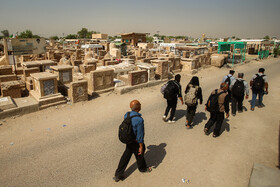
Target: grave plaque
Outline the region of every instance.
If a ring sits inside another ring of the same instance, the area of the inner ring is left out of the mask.
[[[66,71],[62,73],[63,75],[63,82],[66,82],[70,81],[70,75],[69,71]]]
[[[44,90],[44,94],[45,96],[50,95],[55,93],[54,88],[54,80],[45,80],[44,82],[43,80]]]
[[[78,97],[83,96],[85,95],[85,93],[83,87],[78,87],[77,90],[77,96],[80,96]]]

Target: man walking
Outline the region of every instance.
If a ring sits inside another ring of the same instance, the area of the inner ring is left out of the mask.
[[[246,93],[246,99],[248,99],[249,93],[249,88],[248,84],[244,79],[243,81],[244,73],[238,73],[238,78],[232,81],[230,87],[230,88],[232,95],[232,116],[235,116],[236,114],[236,105],[238,106],[237,108],[239,113],[243,112],[243,108],[244,92]]]
[[[134,100],[130,102],[130,107],[132,111],[125,114],[124,119],[128,118],[126,117],[131,117],[131,123],[133,131],[134,134],[136,138],[133,142],[129,143],[126,144],[126,148],[121,158],[117,169],[113,178],[116,182],[117,182],[124,179],[124,172],[129,162],[132,155],[133,154],[135,155],[137,162],[137,164],[139,171],[143,173],[152,171],[151,170],[151,168],[146,167],[146,162],[144,158],[145,147],[144,140],[144,121],[139,112],[141,109],[141,105],[139,101],[138,100]]]
[[[167,84],[167,86],[164,91],[164,97],[167,101],[167,106],[165,112],[165,113],[163,116],[163,120],[166,121],[168,114],[171,108],[171,113],[169,118],[168,119],[168,123],[173,123],[177,122],[173,120],[175,113],[177,105],[177,96],[181,101],[181,102],[183,106],[183,101],[181,92],[181,88],[180,81],[181,77],[179,73],[175,76],[175,80],[170,80]]]
[[[215,108],[215,110],[210,110],[210,118],[206,124],[205,125],[204,131],[206,135],[209,135],[209,129],[216,123],[215,129],[214,130],[213,137],[217,137],[220,135],[220,131],[224,118],[224,111],[226,114],[226,118],[230,117],[229,116],[229,97],[227,93],[226,93],[228,89],[228,85],[227,83],[223,83],[220,85],[220,89],[213,90],[207,102],[205,110],[209,107]],[[216,105],[218,106],[213,107],[208,105],[212,105],[212,104]]]
[[[258,94],[259,99],[258,103],[258,107],[260,108],[264,107],[264,104],[262,103],[264,94],[268,94],[268,87],[267,76],[265,75],[264,74],[265,69],[264,68],[260,68],[258,73],[253,76],[250,82],[250,84],[252,91],[251,109],[253,112],[255,107],[255,102]],[[265,92],[264,90],[265,88]]]
[[[227,83],[228,84],[228,88],[230,87],[232,81],[235,80],[235,77],[233,76],[235,72],[234,70],[230,70],[228,75],[225,75],[223,78],[222,83]],[[228,92],[229,98],[231,101],[231,95],[232,97],[231,90],[228,89]]]

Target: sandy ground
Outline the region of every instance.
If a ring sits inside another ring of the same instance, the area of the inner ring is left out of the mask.
[[[159,91],[161,85],[153,87],[136,90],[120,96],[110,93],[103,94],[99,97],[86,102],[55,107],[15,118],[7,119],[1,122],[0,131],[0,186],[130,186],[236,186],[240,187],[248,185],[252,167],[255,162],[274,168],[278,163],[278,147],[280,91],[279,81],[280,59],[269,59],[267,60],[240,65],[234,67],[236,73],[241,72],[245,73],[245,78],[248,82],[253,74],[257,72],[260,67],[264,67],[268,76],[269,86],[269,94],[264,97],[265,108],[256,108],[254,112],[250,111],[248,100],[244,101],[244,106],[249,110],[230,118],[223,124],[221,136],[215,139],[212,135],[206,136],[203,132],[204,125],[209,117],[209,113],[204,111],[204,105],[199,105],[194,122],[196,126],[189,131],[184,127],[186,108],[178,102],[175,124],[166,124],[161,118],[166,106],[166,102]],[[111,179],[126,145],[119,142],[117,135],[119,126],[125,113],[129,108],[129,102],[133,99],[138,99],[142,104],[142,112],[145,123],[145,143],[147,147],[145,156],[148,165],[153,166],[153,171],[148,174],[143,174],[138,171],[133,156],[125,174],[127,176],[126,180],[116,183]],[[217,88],[224,75],[228,73],[228,68],[221,69],[210,67],[199,71],[196,75],[199,76],[203,93],[204,103],[213,89]],[[184,90],[191,77],[182,73],[182,86]],[[182,178],[189,180],[189,183],[183,183]]]

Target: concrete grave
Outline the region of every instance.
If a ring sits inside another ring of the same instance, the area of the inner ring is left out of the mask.
[[[79,66],[80,68],[80,72],[83,74],[90,73],[92,71],[96,70],[96,65],[91,64],[89,65],[88,65],[83,64]]]
[[[52,69],[49,67],[54,66],[58,65],[56,64],[58,63],[51,60],[40,60],[42,61],[37,61],[41,66],[39,67],[41,67],[40,71],[43,72],[47,70],[48,70]]]
[[[88,99],[88,84],[86,80],[82,80],[80,81],[72,82],[70,83],[70,87],[68,91],[68,96],[71,101],[72,102],[74,103],[82,101],[87,101]]]
[[[25,83],[22,81],[8,81],[10,82],[5,82],[1,83],[1,93],[2,97],[4,97],[9,96],[13,98],[20,98],[21,96],[22,89],[25,88]]]
[[[132,86],[148,82],[148,72],[145,70],[139,70],[137,71],[132,71],[128,73],[128,83],[131,87]]]
[[[181,60],[182,70],[188,73],[191,73],[192,75],[192,71],[197,68],[198,59],[190,58],[181,58]]]
[[[88,82],[88,92],[90,95],[94,92],[112,90],[114,87],[114,70],[112,69],[106,69],[102,70],[99,70],[91,71],[89,74],[85,75],[85,78]]]
[[[141,70],[146,70],[148,73],[148,79],[149,81],[154,80],[155,80],[155,77],[156,73],[155,75],[156,69],[156,67],[148,63],[147,63],[140,62],[136,63],[137,67]]]
[[[0,75],[0,83],[11,81],[16,81],[17,80],[17,76],[14,74],[10,74],[12,75]]]
[[[23,62],[21,63],[24,69],[27,68],[31,68],[36,67],[40,69],[41,65],[41,64],[36,61],[26,61],[28,62]]]
[[[225,58],[227,57],[227,54],[212,54],[211,57],[211,65],[214,66],[219,67],[223,66],[225,62]]]
[[[35,67],[31,68],[27,68],[23,69],[24,80],[26,80],[27,77],[30,77],[30,74],[33,73],[39,73],[40,71],[38,67]]]
[[[9,75],[13,74],[12,66],[10,65],[6,65],[8,66],[0,66],[0,75]]]
[[[58,76],[58,85],[62,85],[67,84],[73,81],[73,66],[61,65],[57,66],[52,66],[50,67],[53,71],[54,74]]]
[[[47,72],[44,72],[40,73],[35,73],[30,75],[33,79],[33,90],[30,91],[30,95],[34,97],[39,103],[40,109],[46,108],[52,106],[65,103],[64,97],[59,93],[58,94],[58,90],[57,75]]]
[[[4,110],[5,110],[17,107],[13,100],[10,96],[6,96],[8,97],[4,97],[0,98],[0,112]]]
[[[166,60],[151,60],[152,65],[153,64],[157,67],[156,72],[156,79],[166,79],[168,78],[169,70],[169,62]]]

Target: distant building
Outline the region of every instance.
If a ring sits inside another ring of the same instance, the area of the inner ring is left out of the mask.
[[[137,33],[131,32],[133,33],[127,33],[121,34],[122,42],[128,44],[128,45],[132,45],[137,46],[138,43],[146,43],[146,35],[150,33]]]
[[[92,34],[92,39],[101,40],[107,40],[108,38],[108,34],[103,34],[99,33],[101,34]]]

